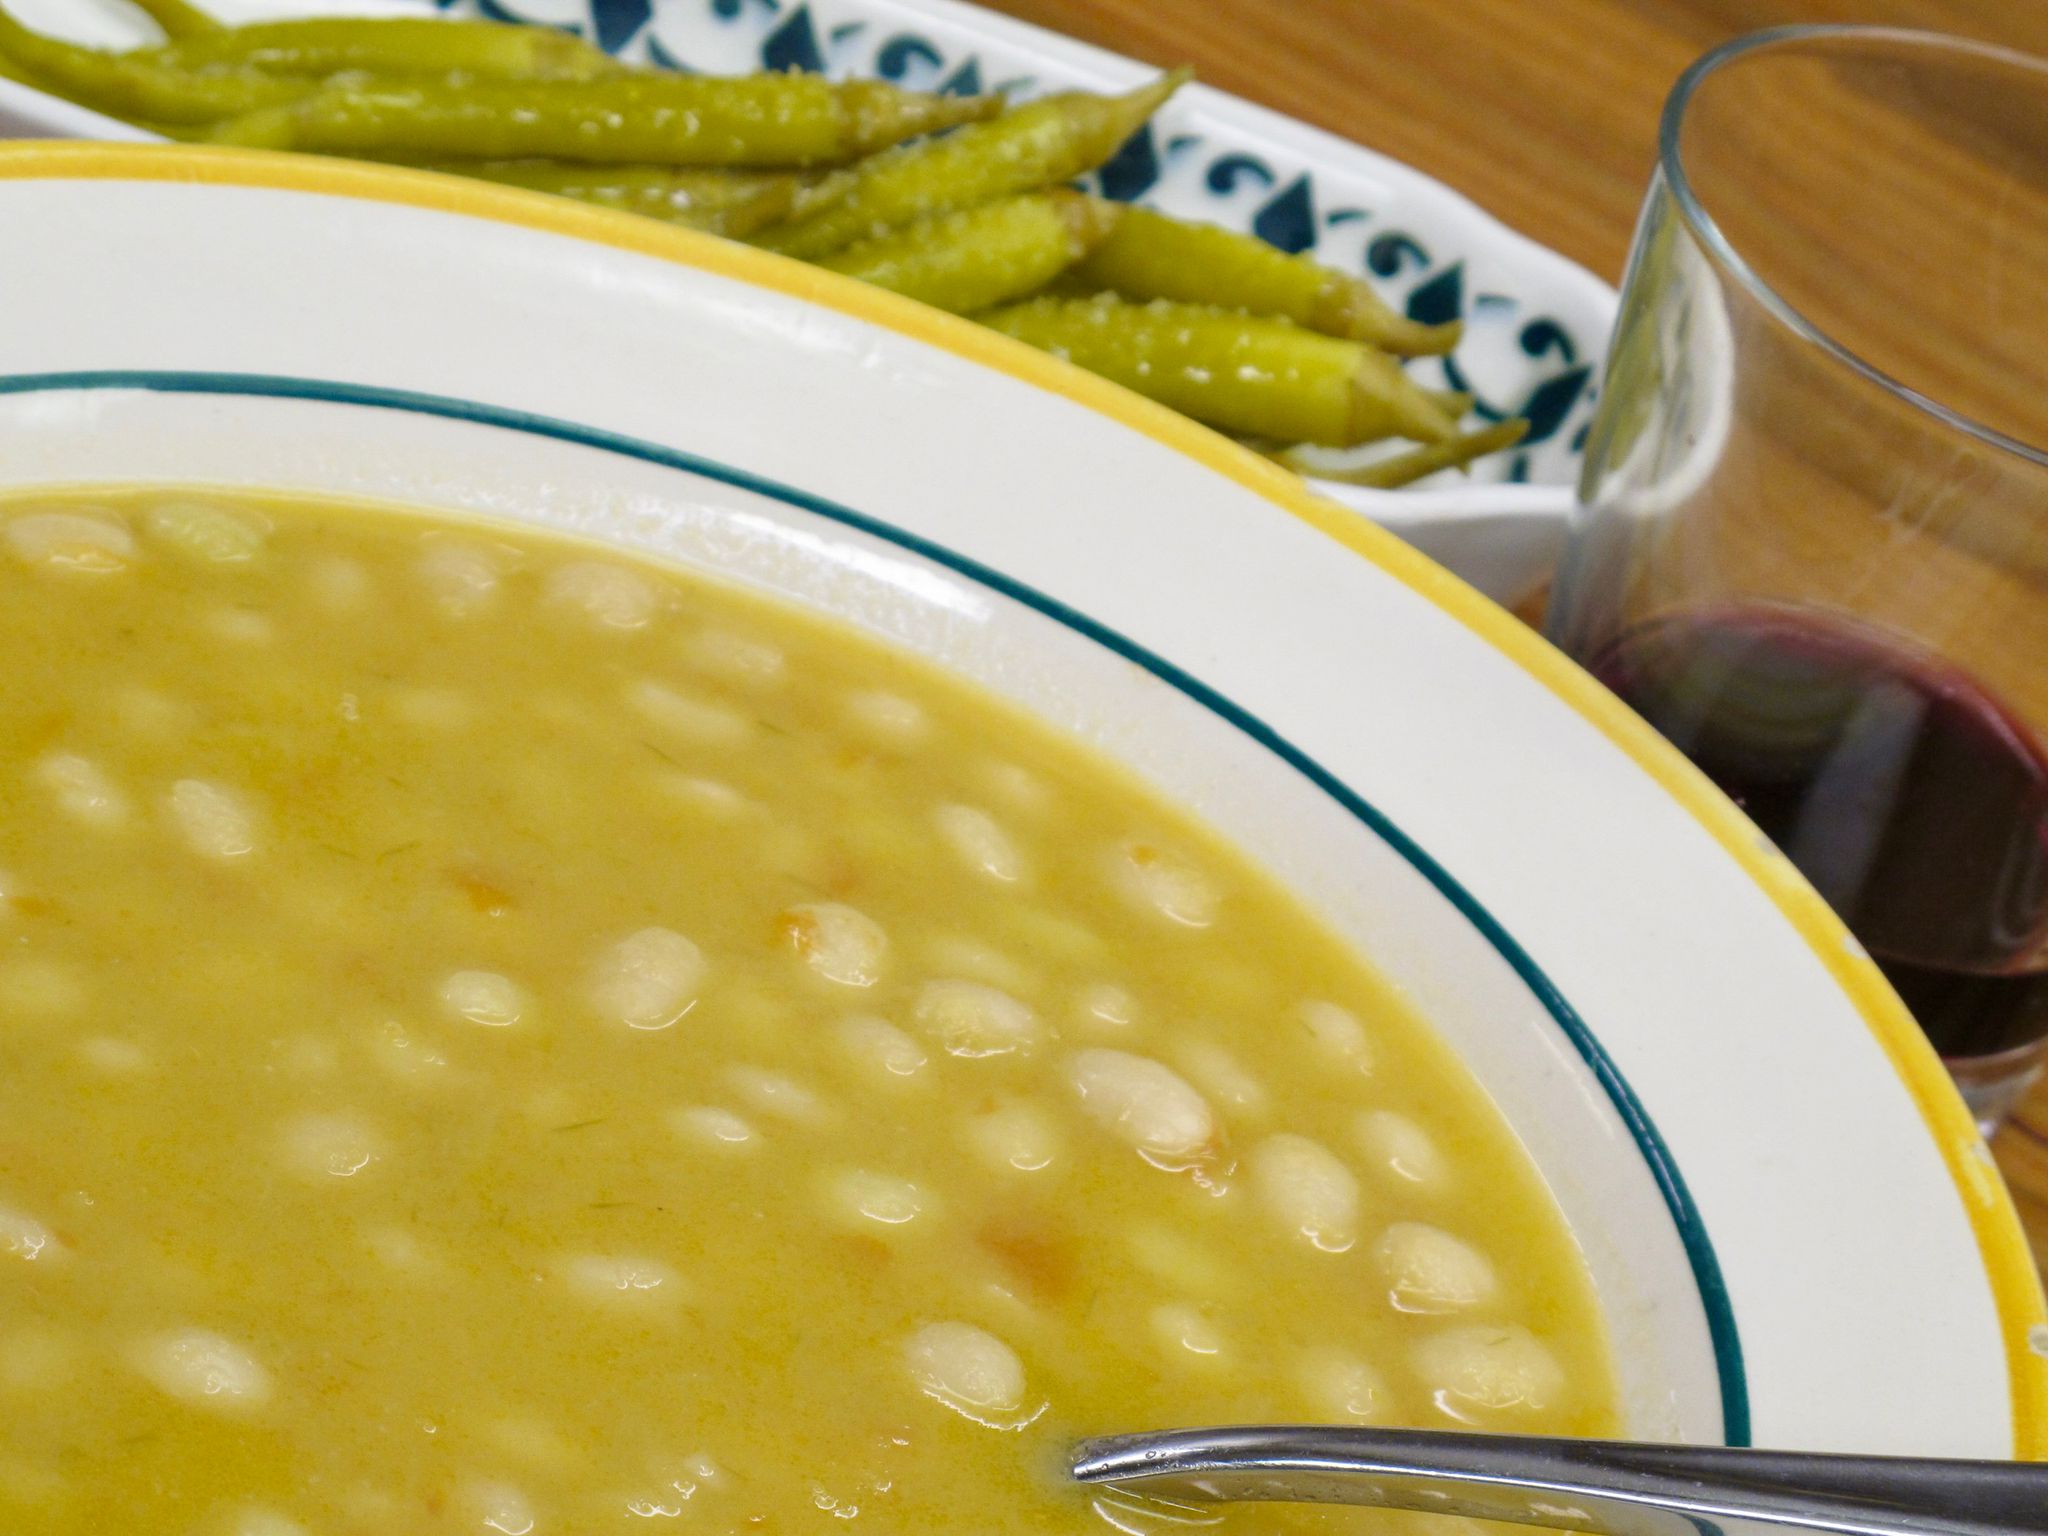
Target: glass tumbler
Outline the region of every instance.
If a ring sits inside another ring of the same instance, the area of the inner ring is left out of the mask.
[[[1550,636],[1643,715],[1735,799],[1843,917],[1913,1010],[1987,1130],[2009,1109],[2048,1053],[2048,62],[1968,41],[1891,29],[1822,27],[1756,33],[1707,55],[1682,76],[1665,107],[1658,165],[1637,234],[1580,489],[1579,515],[1549,610]]]

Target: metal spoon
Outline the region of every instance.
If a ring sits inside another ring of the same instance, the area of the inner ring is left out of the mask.
[[[1246,1426],[1129,1434],[1082,1441],[1072,1450],[1071,1475],[1082,1483],[1116,1485],[1142,1498],[1196,1505],[1241,1500],[1348,1504],[1456,1515],[1623,1536],[1753,1536],[1792,1530],[1860,1536],[2006,1536],[2048,1532],[2048,1464],[1858,1456],[1392,1429],[1307,1426]]]

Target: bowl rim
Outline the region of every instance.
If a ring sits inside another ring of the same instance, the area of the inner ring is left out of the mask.
[[[1399,821],[1246,704],[1101,618],[966,551],[775,475],[740,467],[711,454],[543,413],[436,393],[286,374],[138,368],[0,375],[0,405],[9,399],[100,392],[194,398],[231,398],[405,414],[588,449],[714,482],[875,539],[1056,624],[1114,658],[1141,670],[1302,776],[1426,883],[1511,973],[1579,1059],[1625,1132],[1674,1228],[1705,1325],[1719,1400],[1721,1435],[1728,1446],[1754,1445],[1748,1357],[1718,1249],[1680,1163],[1639,1093],[1591,1023],[1502,919]]]
[[[715,237],[546,196],[404,168],[247,150],[66,141],[0,142],[0,179],[195,183],[348,198],[408,206],[543,232],[671,262],[826,308],[941,350],[1104,415],[1241,487],[1368,562],[1482,640],[1601,735],[1681,808],[1764,894],[1851,1003],[1904,1087],[1949,1172],[1980,1254],[2004,1338],[2016,1456],[2048,1460],[2048,1370],[2035,1354],[2048,1332],[2048,1309],[2017,1212],[1969,1113],[1933,1049],[1877,968],[1834,913],[1788,862],[1774,855],[1747,817],[1653,729],[1537,633],[1441,567],[1358,515],[1314,495],[1298,477],[1204,427],[1058,359],[958,318],[843,277]]]

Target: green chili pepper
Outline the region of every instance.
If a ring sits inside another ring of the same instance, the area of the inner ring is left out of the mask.
[[[854,185],[845,198],[831,209],[772,232],[761,244],[785,254],[813,260],[859,240],[872,239],[913,221],[1065,182],[1104,163],[1189,76],[1179,69],[1121,98],[1072,93],[1049,97],[938,139],[879,155],[853,170]]]
[[[220,22],[186,0],[132,0],[136,7],[145,13],[169,38],[176,39],[224,30]]]
[[[1104,228],[1098,202],[1066,189],[1056,189],[1002,200],[917,222],[877,240],[858,244],[823,258],[818,265],[955,313],[966,314],[1033,294],[1085,252]]]
[[[1463,468],[1480,458],[1516,445],[1527,434],[1528,422],[1520,417],[1508,419],[1440,442],[1426,444],[1356,468],[1331,469],[1288,449],[1274,455],[1281,462],[1308,477],[1376,489],[1395,489],[1444,469]]]
[[[79,104],[118,117],[181,124],[210,122],[291,101],[306,92],[306,82],[278,80],[249,69],[232,69],[201,72],[177,69],[143,58],[76,46],[29,30],[5,10],[0,10],[0,50],[22,71]]]
[[[746,235],[790,214],[804,188],[800,178],[792,173],[754,172],[713,169],[686,170],[663,166],[588,166],[546,161],[478,162],[455,161],[427,167],[439,171],[564,196],[590,204],[639,214],[686,227],[729,236]]]
[[[1287,253],[1254,236],[1205,224],[1186,222],[1149,209],[1126,206],[1111,231],[1074,273],[1075,280],[1136,300],[1164,299],[1225,307],[1282,318],[1324,334],[1366,342],[1403,355],[1450,352],[1462,332],[1460,322],[1426,326],[1390,310],[1364,279],[1330,269],[1302,256]]]
[[[981,118],[1001,109],[999,99],[920,95],[875,82],[830,83],[810,74],[722,77],[637,73],[580,81],[371,82],[334,84],[290,105],[250,114],[220,127],[214,141],[265,148],[447,159],[545,158],[594,163],[792,167],[845,161],[913,136]]]
[[[247,25],[184,37],[146,55],[157,62],[179,69],[255,68],[274,74],[325,77],[348,70],[388,76],[442,76],[458,74],[479,79],[589,79],[623,71],[623,67],[586,40],[550,27],[490,22],[403,18],[316,18]]]
[[[986,325],[1071,361],[1225,432],[1284,441],[1346,447],[1391,435],[1437,443],[1453,435],[1456,427],[1390,355],[1364,345],[1228,310],[1160,301],[1139,305],[1102,295],[1087,300],[1039,299],[979,316]]]

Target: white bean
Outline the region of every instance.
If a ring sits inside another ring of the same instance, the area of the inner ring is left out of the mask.
[[[1015,904],[994,916],[1000,925],[996,930],[1013,946],[1043,963],[1073,969],[1102,965],[1111,957],[1112,945],[1100,931],[1052,909],[1032,904]]]
[[[1214,923],[1223,895],[1212,879],[1192,863],[1149,842],[1133,840],[1118,845],[1111,863],[1117,886],[1140,910],[1157,914],[1181,926],[1204,929]]]
[[[1054,798],[1051,790],[1039,776],[1017,764],[999,761],[988,764],[983,771],[983,780],[994,797],[1004,802],[1012,809],[1034,818],[1042,818],[1050,811]]]
[[[929,1058],[924,1048],[911,1036],[887,1021],[871,1015],[854,1015],[840,1021],[835,1029],[839,1045],[848,1058],[883,1081],[900,1081],[916,1077],[926,1067]]]
[[[1025,1003],[993,987],[963,979],[941,979],[924,984],[913,1007],[916,1024],[948,1054],[969,1059],[991,1057],[1026,1050],[1037,1043],[1040,1032],[1037,1016]]]
[[[371,1256],[390,1271],[412,1280],[428,1280],[442,1278],[447,1272],[446,1262],[414,1233],[402,1227],[384,1226],[373,1229],[365,1235],[364,1243]]]
[[[897,1228],[913,1221],[928,1209],[931,1197],[910,1180],[865,1169],[846,1169],[830,1176],[826,1182],[827,1209],[838,1220],[856,1226],[873,1223]]]
[[[593,1003],[600,1012],[637,1030],[655,1031],[669,1028],[694,1006],[706,967],[700,948],[683,936],[663,927],[648,927],[626,937],[613,946],[598,963],[590,986]]]
[[[920,953],[925,967],[942,974],[978,983],[1013,994],[1035,991],[1038,979],[1034,972],[979,939],[959,934],[937,934],[926,940]]]
[[[950,1321],[925,1324],[912,1334],[905,1347],[905,1361],[914,1382],[931,1397],[970,1417],[1013,1413],[1023,1406],[1027,1384],[1022,1363],[1010,1347],[986,1331],[969,1323]]]
[[[907,748],[920,744],[929,734],[930,723],[925,711],[916,701],[888,691],[874,690],[854,694],[847,699],[845,709],[848,720],[870,738],[888,746]]]
[[[934,818],[941,835],[959,858],[973,871],[1001,883],[1015,883],[1023,877],[1025,871],[1022,853],[994,817],[979,808],[955,803],[943,803],[935,809]]]
[[[1313,1048],[1334,1065],[1362,1074],[1371,1073],[1375,1055],[1363,1024],[1349,1010],[1328,1001],[1308,1000],[1298,1006],[1297,1017]]]
[[[1392,1418],[1396,1403],[1383,1375],[1366,1361],[1339,1349],[1316,1349],[1304,1355],[1296,1365],[1296,1382],[1318,1419],[1367,1424],[1386,1423]]]
[[[728,783],[662,768],[655,776],[655,785],[674,802],[717,821],[734,822],[751,812],[760,812],[761,806]]]
[[[823,1101],[807,1087],[784,1074],[744,1064],[727,1067],[725,1076],[738,1096],[758,1112],[796,1124],[816,1124],[827,1118],[827,1110]]]
[[[1251,1186],[1262,1204],[1282,1225],[1326,1252],[1344,1252],[1356,1243],[1359,1212],[1359,1190],[1356,1178],[1328,1149],[1312,1139],[1291,1133],[1271,1135],[1253,1148],[1248,1159]]]
[[[1213,1041],[1192,1038],[1180,1045],[1177,1059],[1182,1070],[1208,1097],[1243,1116],[1256,1119],[1266,1114],[1270,1099],[1263,1085],[1223,1046]]]
[[[1220,1361],[1226,1347],[1223,1335],[1212,1320],[1198,1307],[1182,1303],[1168,1303],[1154,1308],[1148,1319],[1155,1338],[1171,1359],[1183,1364],[1197,1363],[1211,1367]]]
[[[74,819],[98,830],[113,830],[125,824],[130,817],[130,807],[126,796],[96,764],[77,754],[60,753],[45,757],[37,766],[37,777],[56,798],[59,808]]]
[[[585,1254],[570,1257],[562,1263],[563,1278],[572,1292],[585,1299],[610,1305],[679,1301],[682,1287],[676,1272],[662,1261],[640,1256],[604,1254]]]
[[[310,1536],[305,1526],[271,1510],[250,1507],[240,1512],[228,1530],[228,1536]]]
[[[874,985],[882,976],[889,938],[879,924],[856,909],[840,903],[800,904],[785,911],[778,922],[782,933],[801,958],[822,978],[843,985],[865,988]]]
[[[1075,999],[1075,1015],[1084,1027],[1121,1032],[1133,1024],[1139,1014],[1137,1001],[1127,988],[1111,983],[1096,983],[1083,987]]]
[[[1182,1078],[1156,1060],[1117,1050],[1094,1048],[1078,1052],[1068,1063],[1068,1079],[1088,1116],[1150,1158],[1187,1159],[1212,1147],[1216,1136],[1215,1118],[1206,1100]]]
[[[730,682],[753,688],[778,686],[784,679],[788,667],[782,649],[764,640],[727,630],[713,629],[701,632],[690,641],[687,650],[688,657],[698,668]]]
[[[179,554],[205,564],[245,564],[261,554],[267,541],[267,528],[257,517],[203,502],[178,500],[155,504],[143,517],[147,534],[171,546]]]
[[[1449,1180],[1450,1165],[1428,1132],[1410,1117],[1388,1109],[1363,1112],[1356,1123],[1356,1139],[1363,1150],[1378,1164],[1406,1183],[1428,1187],[1440,1187]]]
[[[693,1106],[676,1111],[669,1118],[669,1124],[677,1134],[712,1148],[722,1150],[739,1150],[758,1145],[759,1135],[752,1125],[741,1116],[731,1111],[713,1106]]]
[[[652,679],[640,679],[628,685],[625,696],[629,706],[651,724],[681,742],[711,748],[733,748],[747,743],[754,734],[753,724],[743,715],[722,704],[691,697]]]
[[[171,820],[188,847],[201,857],[224,862],[244,858],[255,850],[257,839],[257,816],[252,803],[242,794],[210,781],[189,778],[176,781],[167,797],[166,804]]]
[[[243,1411],[262,1405],[272,1394],[272,1380],[267,1370],[243,1347],[214,1332],[201,1329],[185,1329],[158,1335],[144,1341],[136,1352],[135,1363],[142,1374],[168,1396],[223,1412]]]
[[[1063,1146],[1059,1128],[1043,1108],[1027,1100],[1003,1100],[987,1111],[975,1114],[968,1123],[969,1137],[985,1161],[998,1168],[1034,1173],[1049,1167],[1059,1155]]]
[[[111,712],[122,729],[135,736],[165,743],[193,735],[199,728],[199,714],[190,704],[145,687],[126,687],[115,694],[111,701]]]
[[[550,574],[545,585],[545,600],[551,605],[572,612],[602,629],[628,632],[646,627],[662,607],[662,591],[647,577],[621,563],[590,561],[563,565]]]
[[[1567,1377],[1551,1351],[1526,1328],[1514,1323],[1455,1327],[1418,1341],[1412,1353],[1412,1367],[1444,1412],[1468,1421],[1474,1413],[1498,1413],[1518,1410],[1545,1411],[1562,1397]]]
[[[202,621],[207,632],[215,638],[231,644],[245,646],[262,646],[270,644],[276,637],[276,625],[267,615],[243,607],[228,606],[213,609]]]
[[[153,1060],[143,1048],[125,1039],[107,1036],[89,1036],[78,1041],[77,1052],[80,1060],[97,1071],[110,1076],[133,1076],[149,1070]]]
[[[511,1484],[495,1481],[478,1481],[469,1485],[464,1494],[464,1504],[473,1528],[496,1533],[500,1536],[532,1536],[537,1523],[532,1504],[525,1494]]]
[[[500,973],[482,970],[465,970],[452,973],[443,983],[440,995],[445,1005],[459,1016],[486,1027],[504,1027],[518,1023],[527,1007],[525,995],[518,985]]]
[[[112,514],[54,512],[16,515],[3,525],[7,543],[22,563],[73,573],[99,575],[115,573],[126,569],[136,556],[136,544],[128,529]]]
[[[357,560],[339,556],[327,556],[307,568],[307,578],[315,603],[331,614],[352,613],[363,606],[371,594],[372,584],[366,568]]]
[[[433,604],[447,617],[461,619],[483,612],[495,599],[503,573],[509,563],[503,551],[461,540],[431,535],[413,568]]]
[[[1447,1232],[1425,1223],[1411,1221],[1394,1223],[1385,1230],[1375,1246],[1375,1259],[1389,1287],[1389,1301],[1399,1310],[1414,1313],[1447,1313],[1482,1305],[1496,1298],[1499,1280],[1491,1262],[1483,1253]]]
[[[45,1226],[34,1218],[19,1211],[0,1207],[0,1255],[8,1255],[26,1261],[50,1261],[59,1256],[62,1251],[56,1240]]]
[[[351,1179],[365,1172],[384,1157],[383,1140],[366,1120],[351,1113],[323,1113],[303,1116],[286,1124],[281,1143],[286,1164],[297,1174],[314,1180]]]

